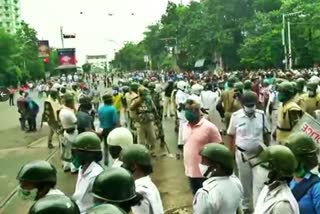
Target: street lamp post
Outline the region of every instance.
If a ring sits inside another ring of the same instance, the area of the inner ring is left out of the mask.
[[[285,59],[284,58],[285,67],[286,71],[287,69],[291,70],[292,68],[292,54],[291,35],[291,24],[289,18],[295,16],[304,17],[306,16],[301,13],[303,13],[302,11],[298,11],[298,12],[289,13],[287,14],[283,14],[282,18],[283,20],[282,39],[282,43],[284,47],[284,51]],[[288,48],[288,52],[287,54],[287,49],[285,35],[286,25],[285,20],[286,22],[286,18],[288,18],[287,22],[287,26]]]

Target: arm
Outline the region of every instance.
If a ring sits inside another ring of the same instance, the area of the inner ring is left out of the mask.
[[[140,97],[136,97],[132,99],[130,107],[130,110],[134,110],[133,111],[137,109],[137,108],[141,102],[141,98]]]
[[[271,135],[271,127],[269,121],[267,119],[265,114],[263,114],[263,140],[265,145],[268,146],[270,145]]]
[[[235,140],[236,130],[236,126],[235,121],[236,121],[233,114],[232,115],[230,121],[229,126],[227,130],[227,138],[226,143],[230,150],[230,151],[235,152],[235,145],[234,147]]]
[[[213,213],[215,213],[214,212],[210,206],[210,204],[208,202],[208,193],[203,191],[201,188],[196,194],[194,197],[193,204],[193,213],[196,214]]]

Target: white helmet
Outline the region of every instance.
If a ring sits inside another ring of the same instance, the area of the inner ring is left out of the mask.
[[[177,88],[181,90],[185,90],[186,86],[187,88],[187,83],[184,81],[179,81],[177,84]]]
[[[113,146],[120,146],[123,150],[123,148],[127,148],[129,145],[133,144],[133,136],[129,129],[123,127],[119,127],[112,130],[109,134],[107,138],[107,144]]]
[[[155,89],[156,92],[161,93],[163,90],[162,86],[160,85],[162,84],[156,84]]]
[[[320,80],[320,78],[317,76],[312,76],[309,81],[313,83],[319,84]]]
[[[194,84],[191,88],[191,93],[198,95],[200,95],[201,91],[205,88],[201,85],[199,84]]]

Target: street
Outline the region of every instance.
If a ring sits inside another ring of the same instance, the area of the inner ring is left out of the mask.
[[[16,176],[20,168],[23,164],[33,160],[48,160],[58,169],[58,183],[57,187],[69,196],[73,194],[77,176],[69,173],[64,173],[61,166],[60,153],[56,137],[53,143],[56,148],[51,150],[47,148],[47,141],[48,127],[44,126],[42,129],[35,133],[25,133],[20,130],[18,123],[18,119],[19,115],[16,111],[16,107],[11,107],[6,103],[1,103],[0,108],[2,109],[1,114],[8,123],[8,129],[5,122],[1,124],[0,136],[2,140],[0,147],[0,167],[2,171],[0,178],[0,209],[0,213],[6,214],[19,213],[25,213],[32,203],[24,202],[16,196],[15,191],[18,184]],[[177,140],[177,136],[174,130],[174,122],[173,118],[164,119],[163,124],[166,142],[169,150],[169,153],[158,145],[158,157],[154,159],[154,172],[152,177],[155,183],[158,187],[161,194],[165,210],[169,213],[183,213],[182,208],[190,208],[192,204],[192,196],[187,179],[184,175],[183,159],[176,160],[176,153],[180,153],[177,148],[176,144]],[[36,100],[42,108],[44,99],[40,100],[36,98]],[[38,117],[38,121],[41,119],[42,109]],[[100,91],[103,92],[106,91],[101,86]],[[181,210],[176,212],[176,208],[181,208]]]

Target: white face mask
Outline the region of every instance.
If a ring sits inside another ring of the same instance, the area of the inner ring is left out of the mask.
[[[37,188],[31,189],[33,190],[28,190],[24,189],[19,186],[17,191],[18,193],[18,195],[22,200],[35,201],[38,193],[38,189]]]
[[[207,165],[201,164],[201,163],[198,165],[202,176],[207,178],[211,177],[212,173],[212,172],[207,173],[207,172],[209,168],[209,166]]]
[[[249,114],[253,114],[255,112],[256,108],[256,106],[250,107],[244,106],[244,111]]]

